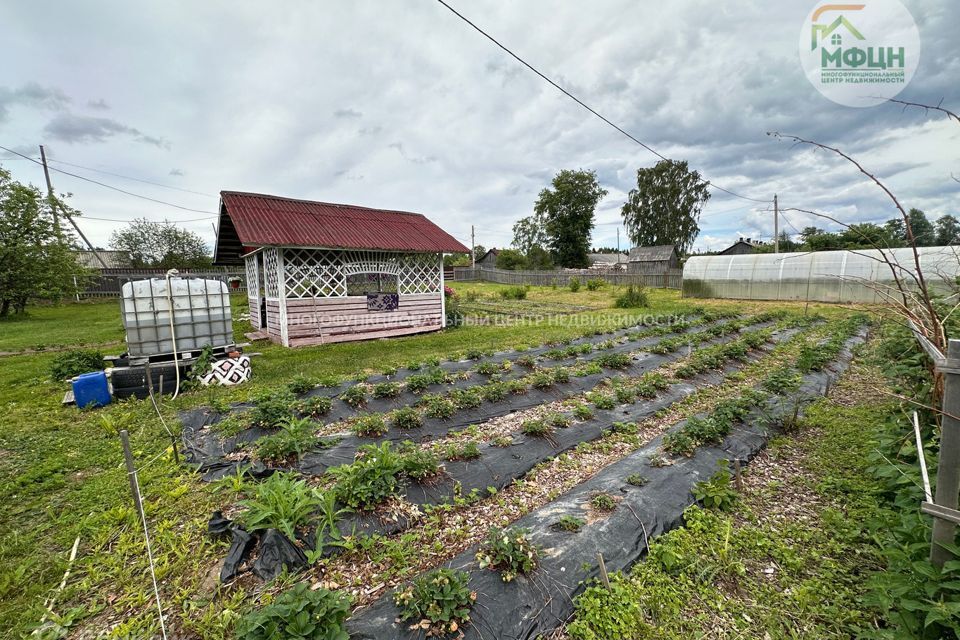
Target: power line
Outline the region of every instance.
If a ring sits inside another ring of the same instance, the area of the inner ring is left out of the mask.
[[[178,220],[173,221],[169,220],[158,221],[156,220],[148,220],[143,218],[137,219],[119,219],[96,217],[81,215],[79,219],[86,220],[114,222],[132,222],[136,220],[153,224],[167,224],[191,222],[195,222],[207,220],[218,216],[208,216],[197,218]]]
[[[217,217],[218,214],[214,212],[186,207],[124,190],[117,187],[53,167],[49,167],[49,169],[57,172],[66,175],[127,195],[149,201],[187,211],[208,214],[210,218]],[[34,163],[42,166],[42,163],[29,156],[0,145],[0,149]]]
[[[103,174],[152,185],[164,188],[192,194],[210,197],[219,197],[216,195],[182,188],[153,181],[111,172],[51,158],[48,158],[48,162],[51,162],[78,168]]]
[[[448,4],[443,0],[436,0],[442,5],[517,61],[582,107],[629,139],[663,160],[669,161],[669,159],[610,120],[585,103],[579,98],[561,86],[515,53],[462,14]],[[709,185],[732,196],[739,198],[756,202],[765,203],[770,201],[748,197],[734,192],[708,181]]]

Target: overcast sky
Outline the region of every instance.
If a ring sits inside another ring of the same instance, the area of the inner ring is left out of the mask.
[[[63,164],[51,166],[204,213],[182,210],[133,197],[54,172],[55,189],[74,194],[70,202],[89,218],[79,223],[96,245],[107,246],[110,232],[122,224],[90,218],[173,220],[212,239],[219,190],[239,190],[421,212],[468,244],[471,224],[485,247],[509,245],[512,223],[531,212],[538,193],[559,169],[594,169],[609,193],[598,209],[593,245],[615,245],[624,195],[635,183],[636,169],[654,164],[657,158],[576,105],[500,50],[434,0],[233,2],[5,2],[0,12],[3,71],[0,77],[0,144],[35,157],[42,142],[52,159],[197,192],[176,191]],[[796,44],[812,0],[751,1],[591,2],[449,0],[465,15],[630,133],[671,158],[684,159],[716,184],[764,201],[779,193],[782,205],[827,211],[845,221],[883,221],[896,213],[881,192],[838,159],[769,138],[766,131],[791,133],[845,148],[886,181],[907,205],[924,209],[931,218],[960,212],[960,158],[960,126],[935,115],[888,105],[859,109],[832,104],[805,80]],[[918,72],[899,98],[960,109],[960,2],[952,0],[905,1],[918,25],[923,49]],[[768,207],[715,192],[702,219],[697,248],[721,249],[739,236],[771,237],[773,219]],[[0,153],[0,163],[22,181],[44,184],[40,166]],[[787,213],[795,228],[823,221]]]

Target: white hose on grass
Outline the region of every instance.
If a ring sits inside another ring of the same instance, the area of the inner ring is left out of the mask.
[[[176,399],[179,393],[180,377],[178,355],[177,351],[175,330],[174,323],[174,309],[172,297],[172,288],[170,279],[179,275],[178,269],[169,269],[166,274],[168,308],[169,313],[171,337],[173,349],[176,381],[176,385],[174,393],[171,399]]]

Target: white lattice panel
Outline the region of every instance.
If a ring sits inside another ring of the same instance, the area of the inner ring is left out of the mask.
[[[260,294],[259,287],[259,281],[256,255],[252,255],[245,258],[245,263],[248,298],[253,299],[258,299]]]
[[[343,297],[347,295],[346,276],[363,273],[383,273],[398,276],[400,294],[411,294],[439,292],[442,272],[437,256],[432,254],[404,254],[379,251],[347,251],[300,249],[285,249],[284,256],[286,298],[326,297]]]
[[[279,290],[279,250],[275,248],[268,248],[263,250],[263,260],[265,291],[265,297],[269,299],[279,299],[280,295]]]

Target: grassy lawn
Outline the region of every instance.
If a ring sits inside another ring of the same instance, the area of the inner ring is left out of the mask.
[[[151,528],[158,573],[171,614],[191,621],[181,629],[190,636],[216,638],[248,600],[250,585],[237,585],[227,592],[217,585],[216,572],[227,546],[206,536],[206,519],[226,500],[164,454],[170,443],[149,402],[131,401],[85,412],[59,405],[65,387],[48,379],[55,353],[40,353],[0,358],[0,567],[0,637],[19,637],[44,617],[46,599],[56,597],[52,607],[65,629],[80,623],[86,631],[112,628],[112,637],[143,637],[155,632],[150,586],[139,523],[132,508],[117,432],[122,427],[130,431]],[[168,423],[176,425],[176,411],[209,403],[212,399],[241,400],[264,388],[278,388],[296,374],[352,376],[434,358],[450,358],[469,349],[495,350],[534,345],[595,332],[596,328],[612,328],[649,316],[685,313],[697,305],[720,306],[745,312],[772,307],[764,304],[680,300],[677,291],[651,290],[651,307],[637,310],[613,309],[617,289],[609,287],[595,292],[531,287],[527,300],[597,307],[586,312],[501,325],[474,325],[417,336],[289,350],[260,341],[247,349],[256,353],[253,382],[238,388],[194,391],[162,405]],[[98,345],[123,340],[117,301],[101,303],[31,308],[27,317],[0,322],[0,352],[40,347]],[[464,296],[499,299],[500,286],[484,284],[453,285]],[[66,588],[57,593],[71,547],[79,536],[79,553]],[[835,317],[846,312],[838,307],[810,307]],[[250,326],[236,322],[238,342]],[[106,353],[120,352],[122,345],[101,348]],[[235,299],[235,311],[243,310],[245,299]]]

